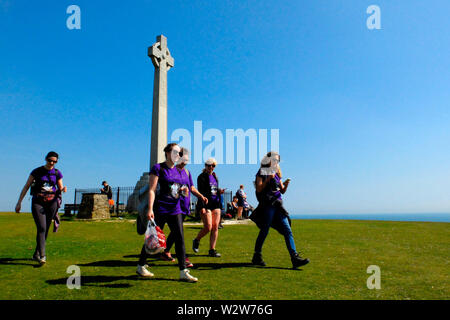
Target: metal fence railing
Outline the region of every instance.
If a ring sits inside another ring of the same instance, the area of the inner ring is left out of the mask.
[[[135,190],[135,187],[112,187],[112,200],[114,200],[114,206],[113,210],[117,215],[122,212],[128,212],[130,213],[137,212],[138,200],[137,194],[138,190]],[[77,208],[80,204],[82,200],[83,194],[88,193],[101,193],[99,188],[86,188],[80,189],[76,188],[74,195],[74,204],[76,209],[73,211],[77,212]]]
[[[137,210],[139,202],[138,193],[139,195],[139,190],[135,187],[111,187],[112,191],[114,203],[113,212],[117,215],[124,212],[133,213],[137,213]],[[71,211],[77,214],[78,212],[78,208],[81,203],[84,193],[101,193],[99,188],[76,188],[74,194],[74,199],[73,204],[69,204]],[[226,210],[227,203],[232,201],[233,196],[232,191],[225,191],[223,195],[223,210]],[[195,213],[195,209],[197,201],[197,198],[191,194],[191,203],[190,208],[192,213]]]
[[[227,207],[227,203],[232,201],[233,196],[232,191],[225,191],[222,195],[222,212],[226,211]],[[194,213],[191,215],[197,218],[200,219],[200,217],[198,217],[195,211],[195,209],[197,202],[197,197],[191,195],[191,200],[190,209],[191,213]]]

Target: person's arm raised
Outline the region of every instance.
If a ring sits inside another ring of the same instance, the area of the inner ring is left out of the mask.
[[[284,183],[280,180],[280,190],[283,195],[287,190],[288,186],[290,182],[290,179],[286,179]]]

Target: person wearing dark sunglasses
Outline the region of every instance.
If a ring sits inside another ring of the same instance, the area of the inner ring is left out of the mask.
[[[205,167],[197,179],[198,191],[208,199],[207,202],[200,199],[197,202],[197,209],[200,213],[203,224],[203,229],[199,232],[197,236],[193,241],[193,251],[198,253],[199,251],[200,240],[210,232],[210,243],[209,256],[214,257],[220,257],[221,255],[215,249],[218,236],[218,231],[221,218],[221,211],[222,207],[221,196],[224,192],[224,190],[219,188],[219,180],[214,170],[217,164],[216,160],[214,158],[210,158],[205,163]]]
[[[32,215],[37,228],[36,243],[36,248],[34,253],[32,259],[38,262],[42,265],[46,263],[46,241],[52,220],[56,218],[57,213],[59,206],[58,198],[61,193],[67,191],[67,188],[63,186],[62,173],[54,167],[58,161],[59,156],[56,152],[52,151],[45,156],[46,164],[33,170],[29,176],[27,181],[21,192],[15,208],[16,213],[20,213],[22,201],[31,186],[32,204]]]

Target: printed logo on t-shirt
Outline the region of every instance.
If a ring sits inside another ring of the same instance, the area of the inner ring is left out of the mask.
[[[211,194],[213,195],[217,195],[217,185],[213,184],[209,185],[211,186]]]
[[[53,192],[53,187],[50,183],[46,181],[46,182],[42,185],[41,192],[45,193],[49,193]]]
[[[174,183],[170,185],[170,194],[173,198],[178,199],[179,196],[180,184],[176,183]]]
[[[182,184],[180,188],[180,192],[183,197],[188,197],[189,195],[189,188],[187,184]]]

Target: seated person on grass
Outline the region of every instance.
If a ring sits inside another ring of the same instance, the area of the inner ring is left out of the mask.
[[[238,209],[238,199],[235,195],[233,198],[233,201],[228,203],[227,210],[226,214],[229,219],[230,217],[230,219],[235,217],[237,213]]]

